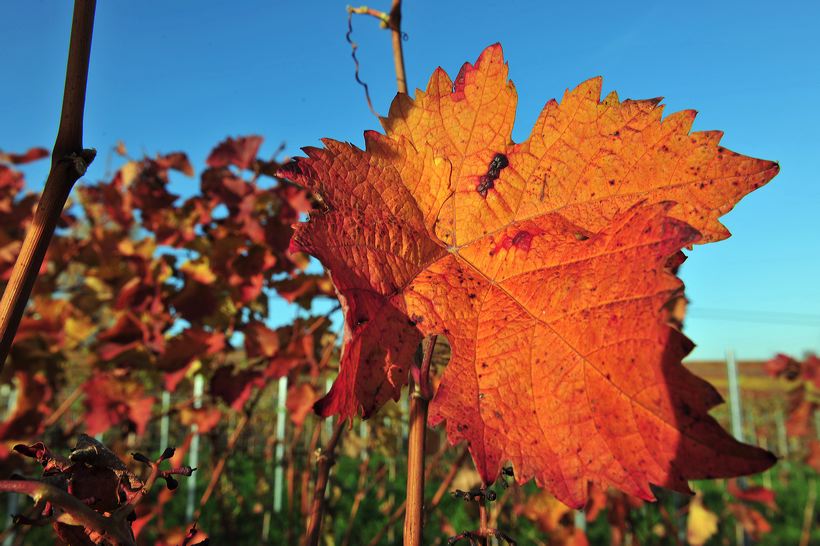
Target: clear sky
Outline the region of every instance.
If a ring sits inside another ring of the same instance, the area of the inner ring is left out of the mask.
[[[780,161],[782,172],[769,185],[751,194],[722,220],[734,234],[729,240],[694,249],[682,272],[692,304],[685,331],[698,344],[694,358],[721,358],[731,348],[742,358],[767,358],[779,350],[796,354],[820,350],[820,174],[820,3],[806,0],[678,2],[406,1],[404,6],[405,52],[410,88],[423,87],[434,68],[442,65],[453,77],[464,61],[474,61],[485,46],[501,41],[520,98],[514,140],[523,140],[545,102],[592,76],[603,75],[605,92],[615,89],[623,99],[664,96],[667,113],[690,107],[699,111],[695,130],[725,130],[724,146],[747,155]],[[346,1],[150,1],[103,1],[98,4],[92,52],[84,140],[100,152],[86,179],[101,179],[116,141],[122,139],[133,154],[185,150],[200,168],[211,147],[227,135],[260,134],[266,138],[263,155],[270,154],[284,140],[288,156],[326,136],[363,145],[362,130],[379,128],[354,78],[349,46],[346,42]],[[52,147],[58,121],[71,16],[71,1],[31,0],[4,3],[0,20],[0,150],[19,151],[37,145]],[[353,20],[362,68],[377,110],[385,114],[396,89],[388,34],[373,19],[360,17]],[[46,174],[47,161],[26,170],[35,189]],[[182,178],[173,189],[184,194],[195,191],[197,180]],[[389,0],[376,0],[369,6],[387,10]]]

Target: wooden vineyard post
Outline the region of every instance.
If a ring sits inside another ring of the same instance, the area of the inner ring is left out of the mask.
[[[200,438],[198,426],[195,422],[191,427],[192,436],[189,454],[189,465],[193,468],[197,468],[199,464],[199,450]],[[196,502],[196,478],[187,480],[186,517],[186,521],[191,521],[195,512]],[[193,409],[199,409],[202,405],[202,398],[204,387],[204,377],[200,374],[194,375],[193,396]]]
[[[160,445],[159,450],[161,454],[168,447],[169,443],[170,419],[170,414],[169,416],[170,409],[171,393],[165,388],[162,393],[161,402],[160,434]]]
[[[288,382],[287,377],[281,377],[278,382],[278,387],[276,409],[276,428],[275,433],[276,437],[275,452],[274,487],[273,510],[274,514],[279,514],[283,509],[284,468],[285,440],[286,410],[286,405]]]
[[[731,420],[732,434],[739,442],[743,442],[744,435],[743,431],[742,404],[740,395],[739,382],[736,358],[733,350],[726,350],[726,360],[729,394],[729,399]],[[749,540],[740,522],[736,522],[735,528],[736,538],[736,544],[739,546],[745,546]],[[742,478],[737,481],[741,489],[745,487],[745,481]]]

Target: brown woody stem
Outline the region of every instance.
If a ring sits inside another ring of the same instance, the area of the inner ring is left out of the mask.
[[[483,495],[482,495],[479,501],[479,526],[478,533],[481,546],[482,545],[487,545],[488,541],[487,539],[489,535],[488,522],[488,516],[486,504],[486,501]],[[486,486],[482,485],[482,489],[486,489]]]
[[[469,454],[468,450],[464,449],[459,456],[454,462],[443,480],[434,494],[428,508],[428,511],[436,507],[441,501],[449,489],[457,474]]]
[[[82,383],[74,389],[55,411],[46,417],[43,422],[43,427],[46,428],[51,426],[57,422],[70,408],[72,404],[84,394]]]
[[[37,504],[44,500],[59,508],[64,513],[57,517],[57,521],[71,525],[80,525],[101,535],[117,546],[132,546],[136,544],[130,532],[130,525],[115,518],[108,518],[96,512],[79,499],[52,485],[33,480],[1,480],[0,485],[0,491],[11,492],[25,494],[33,498]]]
[[[398,92],[407,94],[408,90],[405,69],[403,51],[403,34],[401,30],[401,0],[393,0],[391,10],[389,14],[388,25],[392,34],[392,42],[394,57],[394,62],[397,81]]]
[[[96,0],[75,0],[64,91],[60,123],[53,151],[51,168],[31,224],[27,232],[7,286],[0,301],[0,370],[5,362],[51,239],[73,185],[84,173],[97,153],[92,149],[83,149],[83,115]]]
[[[317,546],[319,542],[322,518],[323,518],[325,499],[325,493],[329,477],[330,470],[335,463],[335,449],[343,431],[346,427],[346,420],[340,420],[337,424],[331,437],[324,449],[319,455],[318,460],[318,468],[311,507],[309,516],[308,525],[305,541],[306,546]]]
[[[431,513],[438,505],[443,497],[444,492],[449,488],[467,454],[466,449],[462,454],[453,464],[449,472],[440,485],[429,504],[425,505],[424,509],[425,515]],[[390,515],[387,521],[367,545],[371,546],[375,546],[381,543],[381,540],[386,533],[391,528],[404,516],[406,507],[406,501],[403,501]],[[430,477],[434,468],[437,468],[441,457],[446,450],[446,444],[429,462],[425,471],[425,480]]]
[[[301,473],[301,478],[300,513],[306,521],[310,508],[309,504],[310,500],[309,495],[310,473],[310,467],[306,464]],[[309,443],[308,450],[308,454],[314,453],[317,448],[321,432],[321,426],[317,423],[313,429]]]
[[[348,546],[352,537],[352,533],[355,528],[354,522],[362,502],[372,490],[384,477],[388,470],[387,466],[383,464],[372,474],[368,472],[370,459],[366,456],[362,461],[359,468],[359,478],[356,491],[348,520],[348,526],[340,546]]]
[[[408,447],[406,504],[404,530],[404,546],[418,546],[422,545],[423,525],[425,442],[429,400],[421,394],[430,390],[425,386],[430,382],[428,375],[437,338],[434,334],[425,340],[420,376],[420,385],[415,385],[411,378],[409,388],[410,404]]]
[[[373,17],[377,19],[381,22],[384,27],[388,26],[390,21],[389,18],[389,14],[366,6],[355,7],[347,6],[347,12],[359,15],[367,15]]]

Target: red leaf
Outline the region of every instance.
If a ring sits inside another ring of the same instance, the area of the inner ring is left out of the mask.
[[[211,153],[205,162],[212,168],[225,167],[229,165],[234,165],[242,169],[247,169],[251,167],[257,155],[260,146],[263,140],[262,136],[247,136],[249,137],[228,138],[217,146]]]
[[[0,161],[17,165],[32,162],[49,156],[50,152],[47,149],[38,147],[27,150],[24,154],[6,153],[0,151]]]
[[[260,377],[260,373],[256,371],[247,369],[235,372],[235,374],[232,366],[224,366],[217,369],[213,374],[210,383],[210,391],[212,395],[218,397],[236,411],[241,411],[249,398],[255,385],[255,381]]]
[[[212,287],[189,279],[182,290],[173,298],[172,303],[179,313],[187,320],[193,323],[198,323],[207,317],[215,313],[218,309],[219,301]]]
[[[783,354],[778,354],[776,357],[766,362],[765,367],[767,373],[772,377],[778,377],[782,376],[789,380],[794,380],[799,375],[801,367],[800,363],[788,356]]]
[[[814,432],[814,414],[819,405],[810,397],[806,397],[806,387],[802,386],[789,393],[788,406],[788,418],[786,424],[788,436],[795,437],[804,437],[808,436]]]
[[[803,380],[813,385],[814,388],[820,390],[820,358],[813,354],[810,354],[805,360],[802,365],[802,371],[801,375]]]
[[[167,372],[175,371],[186,367],[196,358],[201,358],[213,355],[223,350],[225,343],[225,335],[220,332],[208,332],[199,328],[188,328],[169,341],[164,352],[160,357],[157,364],[160,369]]]
[[[326,275],[319,275],[299,274],[292,277],[275,282],[273,285],[279,295],[291,303],[296,303],[302,307],[309,310],[311,307],[315,298],[320,296],[335,297],[336,294],[331,281]]]
[[[809,451],[806,457],[806,463],[813,468],[816,472],[820,472],[820,440],[814,439],[809,444]]]
[[[736,480],[733,479],[728,481],[727,491],[737,499],[746,502],[758,502],[763,504],[773,510],[777,507],[774,491],[770,489],[760,486],[751,486],[741,489],[738,485]]]
[[[142,385],[126,377],[118,377],[112,374],[103,372],[97,372],[90,378],[84,384],[86,416],[84,420],[87,434],[91,436],[105,432],[115,425],[127,422],[139,436],[143,434],[151,417],[151,411],[156,398],[149,396],[144,396],[144,389]]]
[[[254,358],[263,357],[272,358],[279,350],[279,334],[275,331],[268,328],[262,323],[257,321],[252,321],[244,328],[245,338],[245,350],[248,358]]]
[[[222,412],[217,408],[213,407],[211,408],[185,408],[180,411],[180,423],[186,426],[197,425],[197,432],[201,434],[206,434],[215,428],[222,421]]]
[[[201,187],[202,193],[204,197],[210,200],[212,206],[223,204],[234,214],[238,214],[238,207],[244,197],[254,192],[253,188],[248,182],[237,176],[226,167],[209,169],[202,174]]]
[[[182,152],[174,152],[160,156],[158,156],[154,161],[158,168],[165,170],[170,169],[176,170],[181,172],[187,176],[194,176],[194,170],[186,154]]]
[[[33,375],[19,370],[15,374],[18,389],[14,408],[8,418],[3,421],[0,426],[0,460],[8,455],[7,443],[11,441],[29,440],[41,434],[44,428],[43,421],[51,411],[48,405],[52,397],[52,390],[48,383],[44,374],[38,373]],[[34,444],[41,446],[45,451],[45,447],[41,444]],[[39,460],[40,455],[34,455]]]
[[[286,404],[288,415],[296,427],[302,427],[307,416],[311,411],[314,404],[317,398],[316,392],[312,386],[306,383],[291,386],[288,390]]]
[[[97,339],[100,344],[97,352],[102,361],[110,361],[127,352],[142,346],[151,337],[146,325],[130,312],[123,312],[118,318],[115,324],[110,328],[98,334]]]
[[[767,519],[758,511],[746,505],[738,503],[728,503],[727,506],[729,510],[741,524],[745,532],[749,534],[753,540],[759,540],[765,534],[771,532],[772,528]]]

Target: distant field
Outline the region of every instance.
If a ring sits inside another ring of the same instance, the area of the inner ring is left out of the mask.
[[[741,395],[745,399],[763,396],[768,397],[784,396],[790,389],[794,388],[794,383],[781,378],[772,378],[765,371],[765,361],[738,361],[737,365]],[[725,361],[713,361],[688,361],[684,363],[689,369],[712,384],[726,397],[728,396],[728,384],[727,367]]]

